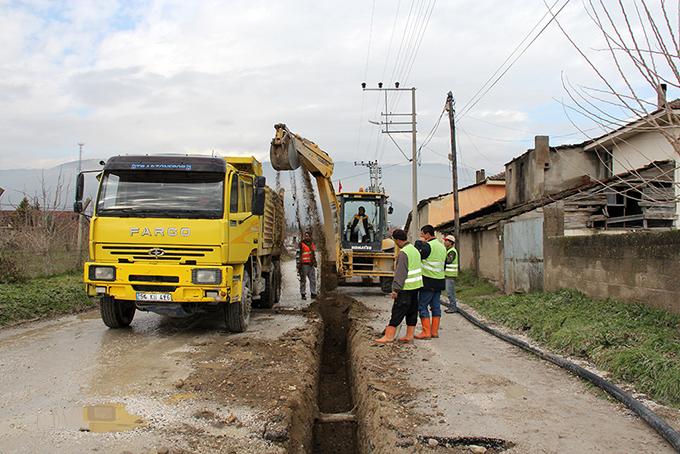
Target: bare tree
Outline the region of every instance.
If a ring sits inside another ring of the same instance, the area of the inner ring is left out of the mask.
[[[629,128],[636,132],[654,132],[660,134],[670,145],[669,159],[680,161],[680,120],[676,112],[680,105],[666,101],[666,89],[680,89],[680,72],[678,67],[680,51],[680,45],[678,1],[618,0],[584,0],[583,7],[605,45],[593,54],[577,43],[575,37],[566,30],[548,3],[544,2],[562,32],[593,72],[597,86],[574,85],[563,75],[563,84],[571,103],[564,103],[565,111],[574,125],[587,137],[593,139],[591,130],[578,127],[570,115],[575,113],[595,123],[604,134],[618,129]],[[636,172],[635,167],[624,161],[616,161],[619,167],[631,172]],[[664,196],[651,201],[662,203],[667,203],[678,197]],[[637,152],[647,162],[653,162],[652,158],[645,156],[646,151],[638,148]],[[596,154],[612,172],[613,163],[604,161],[600,152]],[[623,137],[617,143],[630,145]],[[650,99],[651,94],[656,94],[655,99]],[[610,154],[610,159],[619,159]]]

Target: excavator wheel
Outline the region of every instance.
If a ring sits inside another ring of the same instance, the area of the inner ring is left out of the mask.
[[[389,277],[380,277],[380,286],[382,291],[387,294],[391,293],[392,290],[392,286],[393,278]]]

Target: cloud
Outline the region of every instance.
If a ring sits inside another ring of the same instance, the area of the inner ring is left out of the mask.
[[[421,141],[440,115],[447,91],[452,90],[461,110],[543,13],[542,3],[530,4],[522,0],[437,2],[416,58],[406,59],[416,42],[404,33],[409,6],[403,1],[396,22],[394,1],[377,0],[371,35],[370,57],[367,65],[371,4],[357,0],[346,1],[342,7],[329,2],[243,0],[194,2],[155,0],[139,1],[0,3],[0,136],[0,168],[27,167],[73,159],[79,142],[86,142],[86,155],[103,157],[121,153],[212,152],[250,153],[266,159],[274,123],[286,122],[293,130],[317,142],[337,160],[381,159],[385,162],[405,161],[397,147],[366,120],[380,118],[383,99],[376,92],[362,92],[359,84],[365,80],[372,87],[380,80],[390,85],[399,77],[403,86],[417,86],[418,132]],[[552,26],[459,124],[459,145],[464,165],[495,171],[528,146],[526,140],[536,134],[561,134],[574,131],[555,98],[563,97],[561,69],[578,82],[593,80],[587,67],[559,32]],[[561,15],[565,26],[585,43],[599,42],[580,5],[572,4]],[[422,160],[445,164],[449,150],[447,122],[442,121],[427,149],[422,150]],[[391,108],[399,112],[410,111],[410,97],[404,94]],[[396,141],[410,155],[410,137],[398,136]]]

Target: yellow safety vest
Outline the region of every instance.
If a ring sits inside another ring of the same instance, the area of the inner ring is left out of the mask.
[[[421,260],[419,251],[411,244],[406,244],[402,250],[406,255],[408,259],[408,273],[403,286],[403,290],[415,290],[423,287],[422,275]]]
[[[445,266],[445,277],[457,277],[459,269],[458,262],[458,254],[456,248],[452,247],[447,250],[447,257],[452,250],[454,253],[454,259],[452,263],[447,263]]]
[[[439,279],[441,280],[445,278],[444,270],[445,266],[446,252],[445,246],[437,239],[433,239],[428,242],[430,246],[430,253],[428,257],[422,261],[423,276],[435,279]]]

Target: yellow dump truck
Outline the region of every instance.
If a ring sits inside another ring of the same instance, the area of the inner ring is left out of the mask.
[[[265,185],[261,163],[251,157],[159,156],[118,156],[109,158],[99,176],[99,189],[90,224],[89,260],[84,266],[84,280],[88,295],[99,299],[102,320],[110,328],[127,327],[132,321],[136,310],[149,311],[173,317],[182,317],[208,311],[223,317],[229,330],[242,333],[248,326],[252,306],[271,307],[279,300],[281,282],[280,257],[284,225],[283,196]],[[82,214],[84,178],[82,173],[77,177],[75,210]]]

